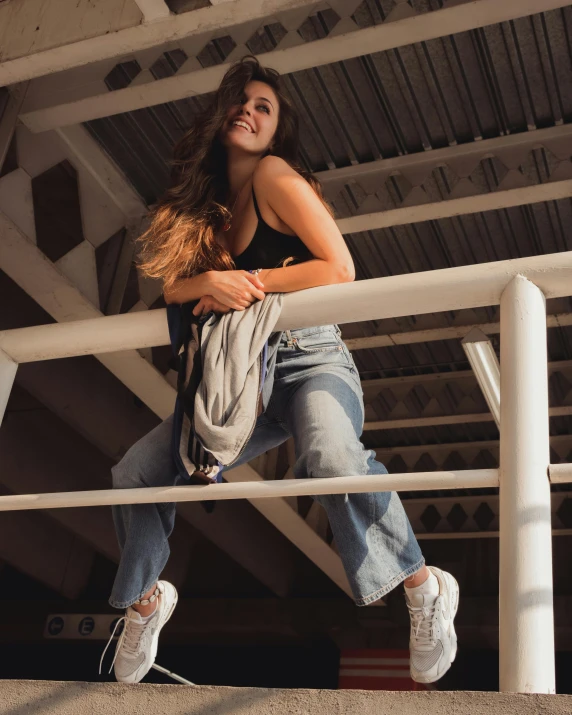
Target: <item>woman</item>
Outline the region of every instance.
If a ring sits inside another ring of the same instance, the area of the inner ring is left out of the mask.
[[[210,106],[176,148],[173,184],[154,211],[150,230],[143,236],[141,269],[148,275],[163,279],[166,302],[183,303],[196,300],[195,315],[245,309],[269,292],[286,292],[354,280],[353,261],[315,180],[297,168],[298,128],[296,115],[280,87],[278,74],[248,57],[228,70]],[[364,416],[361,386],[357,369],[336,325],[285,331],[279,348],[272,396],[236,466],[294,437],[296,455],[296,478],[383,474],[387,471],[360,442]],[[317,496],[325,507],[357,605],[369,605],[404,581],[411,622],[411,674],[416,681],[428,683],[438,679],[448,670],[457,650],[453,622],[458,600],[458,586],[451,575],[426,565],[397,494],[390,493]],[[122,556],[109,603],[126,611],[124,631],[116,647],[115,675],[122,682],[140,682],[154,662],[160,630],[177,604],[175,587],[159,578],[169,555],[168,538],[174,525],[174,504],[115,506],[114,514]],[[115,488],[172,485],[180,480],[171,454],[171,417],[134,445],[112,472]]]

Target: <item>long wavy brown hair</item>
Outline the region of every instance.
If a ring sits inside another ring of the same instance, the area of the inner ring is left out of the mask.
[[[239,102],[248,83],[255,80],[265,83],[273,89],[279,101],[279,118],[270,153],[284,159],[309,182],[326,206],[318,180],[299,166],[299,124],[296,112],[281,88],[279,73],[273,69],[261,66],[256,58],[247,55],[227,71],[209,106],[196,119],[193,125],[174,149],[171,185],[151,212],[149,229],[138,239],[140,246],[138,265],[144,275],[163,280],[164,288],[170,288],[177,279],[191,276],[210,270],[226,270],[235,268],[232,256],[215,238],[230,217],[230,212],[224,205],[229,197],[226,150],[219,138],[220,131],[227,118],[231,107]]]

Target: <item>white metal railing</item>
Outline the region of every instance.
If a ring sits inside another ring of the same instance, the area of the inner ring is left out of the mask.
[[[175,487],[0,496],[0,511],[101,505],[245,498],[251,499],[334,493],[472,488],[500,486],[500,688],[506,692],[555,692],[554,637],[549,475],[556,482],[572,482],[572,465],[549,465],[549,414],[548,409],[545,299],[572,295],[572,251],[557,254],[404,275],[312,289],[286,295],[277,329],[371,320],[496,305],[501,304],[500,419],[500,469],[349,477],[281,482],[236,482],[206,486]],[[18,363],[134,349],[169,344],[165,310],[150,311],[18,329],[0,332],[0,420],[11,390]]]
[[[499,305],[501,294],[512,277],[522,275],[538,286],[548,299],[571,295],[572,252],[394,276],[306,290],[285,295],[283,311],[276,327],[280,330],[332,323],[347,323]],[[170,344],[164,309],[23,328],[0,332],[0,348],[17,363],[92,354],[97,354]]]
[[[144,503],[179,502],[189,501],[293,497],[304,495],[363,493],[375,491],[409,491],[421,488],[427,490],[492,487],[499,487],[498,469],[493,469],[373,475],[367,476],[351,476],[305,480],[289,480],[223,483],[215,485],[195,485],[171,487],[151,487],[128,489],[116,489],[23,495],[0,496],[0,511],[19,510]],[[235,474],[242,468],[236,467]]]
[[[553,464],[549,466],[549,476],[551,483],[557,484],[562,483],[572,483],[572,464],[569,463]]]

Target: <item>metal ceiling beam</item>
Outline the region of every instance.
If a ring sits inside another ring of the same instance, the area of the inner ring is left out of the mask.
[[[465,197],[359,215],[337,220],[337,225],[342,234],[350,234],[427,221],[431,221],[463,215],[508,208],[535,203],[564,199],[572,197],[572,179],[568,179],[536,185],[497,191]]]
[[[147,212],[147,206],[128,179],[124,175],[117,165],[82,125],[77,125],[58,130],[57,134],[67,149],[74,164],[79,163],[93,178],[104,192],[109,201],[114,205],[125,215],[128,220],[137,221]]]
[[[378,458],[385,462],[393,456],[398,455],[424,453],[439,453],[469,450],[496,450],[499,446],[499,440],[482,440],[480,441],[472,441],[449,443],[441,443],[410,445],[404,445],[388,447],[382,446],[374,448]],[[572,448],[572,435],[554,435],[550,437],[551,446],[555,447]]]
[[[258,55],[259,60],[283,73],[294,72],[471,30],[566,6],[568,0],[473,0],[438,10],[379,25],[332,36],[319,40]],[[230,65],[226,63],[205,69],[180,73],[165,79],[156,80],[107,93],[84,97],[56,105],[37,108],[22,115],[22,120],[35,132],[78,123],[181,99],[213,91]],[[38,68],[37,55],[0,65],[0,84],[13,82],[46,72]],[[190,19],[184,14],[122,32],[129,34],[130,42],[136,42],[137,30],[154,30],[172,22],[172,34],[168,39],[175,42],[182,34],[179,24]],[[248,0],[238,1],[188,13],[190,17],[206,11],[226,12],[227,26],[248,20],[247,13],[243,11],[244,19],[238,18],[238,6],[253,4]],[[79,64],[76,51],[73,59],[58,68],[62,69]],[[274,3],[268,2],[264,4],[264,14],[271,14]],[[51,56],[49,62],[43,59],[41,67],[54,66],[54,60]],[[102,46],[110,41],[103,38],[95,38]],[[121,44],[121,55],[131,45]],[[100,51],[97,59],[111,56]],[[236,18],[229,17],[231,9],[236,12]],[[63,54],[66,48],[58,48],[58,55]],[[86,61],[94,61],[96,53],[92,51],[92,59]],[[251,10],[250,17],[258,15]],[[144,47],[151,47],[149,41]],[[187,30],[185,36],[192,33]]]
[[[424,330],[420,330],[346,339],[345,342],[350,350],[371,349],[429,342],[441,340],[453,340],[462,339],[475,327],[490,335],[500,333],[500,323],[495,321],[490,323],[477,323]],[[547,316],[547,328],[554,328],[572,326],[572,313],[560,313]]]
[[[152,22],[167,17],[171,14],[169,8],[164,0],[134,0],[141,11],[145,23]]]
[[[473,414],[445,415],[425,417],[414,417],[410,418],[381,420],[365,422],[363,429],[366,431],[381,431],[397,429],[419,428],[457,424],[468,424],[494,421],[493,416],[489,413],[475,413]]]
[[[412,428],[418,428],[456,424],[466,424],[496,421],[492,414],[488,413],[461,414],[453,415],[444,415],[424,417],[418,417],[390,420],[369,421],[364,424],[364,431],[375,431]],[[559,417],[572,415],[572,406],[559,406],[550,408],[549,413],[549,417]]]
[[[549,146],[555,142],[569,141],[572,134],[572,123],[482,140],[463,143],[452,146],[393,157],[386,158],[360,164],[315,173],[322,184],[327,194],[346,183],[366,178],[370,179],[372,175],[381,174],[407,173],[410,169],[416,171],[423,169],[428,173],[434,168],[447,165],[460,160],[471,159],[474,164],[485,158],[499,155],[504,151],[522,150],[529,151],[535,148]]]
[[[23,104],[28,86],[29,82],[24,82],[13,87],[10,92],[6,107],[0,118],[0,171],[1,171],[9,149],[17,122],[19,114]]]
[[[415,385],[436,382],[446,383],[458,380],[469,379],[476,380],[473,370],[460,370],[458,371],[453,371],[412,375],[364,380],[361,381],[363,391],[372,394],[381,390],[401,385],[408,384]],[[549,373],[559,372],[565,370],[572,370],[572,360],[563,360],[561,361],[553,361],[548,363],[548,369]]]
[[[109,24],[112,31],[66,44],[62,42],[59,46],[7,59],[0,64],[0,85],[8,85],[25,80],[111,58],[120,57],[139,51],[175,42],[198,35],[208,35],[241,24],[272,17],[279,12],[316,5],[316,0],[267,0],[263,2],[250,0],[235,0],[223,4],[219,4],[176,15],[160,17],[154,21],[118,29]],[[27,16],[19,17],[16,10],[10,15],[11,7],[7,6],[4,10],[3,21],[11,32],[17,33],[23,21],[31,21]],[[155,0],[137,0],[137,5],[150,11],[160,4]],[[55,10],[62,10],[60,0],[56,0]],[[545,0],[549,5],[555,0]],[[113,7],[108,14],[115,12]],[[35,46],[42,44],[37,40]]]
[[[449,453],[460,450],[496,450],[499,446],[499,440],[482,440],[480,441],[471,441],[448,443],[416,444],[410,445],[386,446],[379,446],[374,448],[377,458],[386,462],[390,460],[393,456],[414,454],[415,455],[426,452],[429,453]],[[566,439],[572,446],[572,436],[566,435]]]
[[[414,385],[435,382],[445,383],[457,380],[468,379],[475,379],[474,374],[472,370],[453,371],[393,377],[369,379],[362,379],[361,384],[363,391],[373,395],[385,389],[401,385],[408,384]],[[572,368],[572,361],[561,361],[564,363],[569,363]]]

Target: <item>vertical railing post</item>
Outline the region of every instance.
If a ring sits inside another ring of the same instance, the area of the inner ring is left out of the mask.
[[[0,349],[0,425],[1,425],[13,384],[17,369],[17,364]]]
[[[550,487],[548,477],[549,455],[549,436],[546,315],[545,299],[540,289],[522,276],[517,276],[508,284],[501,297],[501,362],[500,484],[500,691],[550,693],[555,692],[555,671]]]

